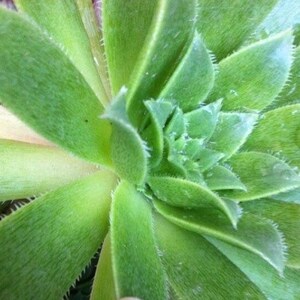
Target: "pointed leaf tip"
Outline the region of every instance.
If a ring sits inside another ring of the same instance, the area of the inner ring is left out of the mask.
[[[132,125],[127,115],[126,108],[126,94],[127,90],[126,88],[122,88],[119,94],[107,109],[102,118],[106,119],[112,122],[111,149],[111,156],[116,170],[121,177],[135,184],[142,185],[146,177],[147,171],[148,150],[144,141],[142,140],[137,131]]]
[[[273,101],[282,89],[289,75],[293,59],[293,36],[291,30],[287,30],[264,40],[260,41],[242,49],[221,61],[219,72],[215,85],[209,97],[210,102],[222,97],[224,98],[223,106],[223,110],[227,111],[238,110],[262,110]]]
[[[209,207],[221,210],[229,219],[231,223],[235,226],[240,215],[238,205],[232,201],[225,199],[220,198],[217,194],[214,193],[204,186],[190,181],[178,178],[166,177],[155,177],[153,176],[149,178],[147,183],[149,184],[153,192],[158,199],[172,206],[179,207],[191,208],[204,207]]]

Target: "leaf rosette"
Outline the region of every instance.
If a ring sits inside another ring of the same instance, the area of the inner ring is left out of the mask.
[[[300,229],[300,127],[299,78],[300,52],[298,27],[300,8],[294,1],[263,1],[259,3],[236,1],[219,3],[207,0],[103,1],[101,31],[91,1],[39,1],[17,0],[17,12],[0,9],[0,97],[2,105],[35,131],[20,137],[7,122],[0,121],[7,132],[0,141],[0,202],[37,197],[0,221],[0,296],[6,299],[33,299],[37,294],[42,299],[60,299],[88,263],[102,243],[102,247],[90,299],[117,299],[130,296],[147,299],[298,299],[300,295],[300,245],[297,236]],[[36,132],[52,143],[39,139]],[[282,21],[288,14],[290,22]]]

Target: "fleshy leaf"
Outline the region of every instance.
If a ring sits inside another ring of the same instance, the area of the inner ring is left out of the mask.
[[[167,292],[165,275],[160,260],[155,242],[153,229],[151,208],[144,197],[140,193],[136,191],[135,187],[124,181],[122,181],[114,194],[111,215],[111,241],[112,255],[113,273],[115,282],[117,298],[128,297],[137,297],[141,299],[148,300],[156,299],[161,300],[167,299]]]
[[[151,26],[152,22],[157,6],[158,0],[144,0],[142,4],[139,0],[133,0],[124,2],[124,0],[116,0],[112,1],[102,1],[102,17],[103,35],[108,67],[113,94],[117,94],[123,85],[129,87],[129,80],[133,69],[142,49]]]
[[[211,237],[206,238],[220,251],[225,255],[263,292],[267,299],[278,300],[297,300],[300,296],[300,288],[299,284],[300,280],[300,274],[299,270],[294,270],[287,268],[284,273],[284,277],[279,275],[270,265],[258,256],[238,247],[233,246]]]
[[[205,181],[206,182],[208,187],[212,190],[227,190],[229,189],[246,190],[245,186],[237,176],[237,175],[232,172],[232,171],[225,167],[220,165],[218,165],[213,168],[205,173],[204,175]]]
[[[103,240],[108,229],[108,219],[111,191],[116,183],[115,176],[105,170],[47,194],[30,203],[3,219],[0,223],[0,262],[1,266],[0,279],[0,299],[35,299],[38,294],[40,299],[61,299],[66,292],[90,260]]]
[[[295,104],[270,111],[266,113],[260,121],[245,145],[245,149],[260,151],[265,152],[271,152],[278,153],[289,160],[290,165],[300,167],[300,104]]]
[[[147,159],[148,155],[145,143],[143,141],[138,134],[135,128],[131,125],[126,112],[126,101],[125,94],[126,92],[123,88],[120,93],[108,108],[102,117],[112,122],[111,150],[111,154],[116,170],[121,177],[135,184],[142,184],[147,173]]]
[[[48,32],[58,44],[60,44],[64,51],[82,74],[100,100],[104,105],[108,102],[108,98],[96,68],[87,34],[85,30],[77,7],[75,1],[71,0],[58,1],[46,0],[41,1],[35,0],[16,0],[17,8],[18,10],[27,14],[40,26]]]
[[[79,160],[56,148],[0,139],[0,202],[4,200],[9,200],[20,199],[38,195],[49,191],[64,185],[81,177],[89,175],[97,170],[95,166]]]
[[[263,219],[251,214],[244,214],[239,221],[237,225],[237,229],[232,227],[225,216],[221,214],[218,210],[214,210],[206,208],[195,210],[185,210],[172,207],[165,204],[159,201],[155,201],[155,206],[162,215],[175,224],[191,231],[204,235],[209,235],[247,250],[263,258],[282,274],[284,266],[284,254],[285,246],[283,245],[281,235],[271,221]]]
[[[239,201],[253,200],[278,194],[279,193],[292,190],[300,186],[300,177],[290,166],[281,160],[269,154],[254,152],[245,152],[234,155],[228,162],[232,168],[233,172],[237,174],[242,182],[246,187],[248,191],[227,191],[222,194],[227,197]]]
[[[103,42],[102,25],[101,20],[99,20],[102,8],[101,0],[88,1],[84,0],[75,0],[76,3],[81,16],[82,21],[89,39],[91,49],[93,56],[94,61],[104,89],[109,101],[111,100],[112,96],[110,83],[108,77],[108,72],[104,46]]]
[[[220,113],[218,122],[215,130],[209,142],[211,148],[224,154],[224,160],[232,156],[245,142],[252,131],[254,127],[257,117],[257,115],[252,113]]]
[[[129,86],[128,109],[129,115],[135,125],[139,124],[143,117],[143,100],[151,98],[157,98],[166,80],[168,80],[179,62],[184,48],[188,41],[191,40],[194,33],[194,24],[196,17],[196,0],[191,0],[187,2],[186,0],[155,0],[155,11],[149,31],[132,73]],[[139,1],[133,1],[139,3],[133,10],[137,10],[141,5]],[[128,33],[126,39],[133,34],[128,29]],[[124,18],[124,10],[122,4],[122,18]],[[131,48],[131,51],[135,52],[136,48]],[[146,6],[143,1],[142,7]],[[123,49],[122,45],[119,49]]]
[[[282,193],[272,196],[272,199],[279,200],[286,202],[288,202],[300,204],[300,188],[297,188],[291,191]]]
[[[255,29],[259,25],[272,9],[278,0],[247,1],[233,0],[197,0],[199,5],[199,13],[197,25],[198,31],[202,33],[207,47],[213,51],[219,60],[225,57],[239,47],[244,41]]]
[[[0,104],[0,139],[6,139],[25,142],[37,144],[42,145],[46,145],[51,146],[52,144],[34,131],[20,120],[14,115]]]
[[[292,61],[292,45],[293,41],[292,32],[289,30],[253,44],[238,51],[220,62],[220,67],[216,82],[209,98],[211,100],[215,100],[220,98],[224,98],[223,105],[223,110],[227,111],[236,110],[262,110],[272,102],[282,89],[288,77]]]
[[[176,107],[172,116],[166,127],[165,132],[166,134],[175,139],[179,138],[181,136],[186,133],[187,124],[186,120],[182,111],[179,107]]]
[[[269,14],[256,30],[254,36],[259,39],[267,35],[285,30],[294,27],[299,26],[300,22],[300,2],[292,0],[278,0],[272,11]]]
[[[224,158],[224,154],[221,152],[216,151],[214,150],[203,148],[199,150],[198,154],[199,158],[198,158],[197,162],[201,171],[205,171],[209,169],[222,159]]]
[[[172,112],[174,108],[170,102],[158,100],[159,101],[146,101],[145,105],[149,113],[151,118],[151,122],[149,126],[144,130],[142,136],[145,140],[151,152],[150,162],[151,162],[153,166],[157,166],[161,160],[163,155],[164,139],[163,133],[163,129],[167,120],[169,116]]]
[[[98,99],[79,72],[64,54],[46,35],[30,22],[14,12],[0,9],[0,41],[0,98],[4,105],[26,123],[45,137],[79,156],[91,161],[99,163],[109,164],[109,143],[110,127],[108,122],[99,119],[99,115],[104,111]]]
[[[205,207],[216,208],[222,211],[230,220],[232,223],[236,225],[239,213],[238,210],[238,206],[232,201],[227,201],[221,198],[216,194],[212,192],[204,186],[197,184],[193,182],[178,178],[166,177],[153,177],[153,176],[148,179],[148,183],[156,197],[161,200],[172,206],[190,208]]]
[[[94,277],[92,290],[91,295],[91,300],[117,300],[115,292],[115,288],[112,268],[111,245],[111,238],[109,233],[106,237],[102,246],[101,251],[100,257],[97,265],[95,277]]]
[[[222,101],[220,100],[213,103],[203,106],[198,109],[186,114],[185,115],[188,125],[187,131],[190,137],[194,138],[198,138],[209,139],[212,135],[216,127],[218,121],[218,117],[221,106]]]
[[[299,102],[300,98],[300,46],[298,46],[295,51],[295,57],[292,68],[290,77],[288,83],[281,92],[279,97],[274,104],[274,106],[278,106],[277,107],[298,102]]]
[[[204,299],[240,299],[245,295],[249,299],[266,299],[250,280],[232,263],[201,236],[192,232],[187,231],[173,224],[168,222],[158,215],[155,219],[155,230],[157,238],[158,246],[161,252],[161,258],[166,270],[167,275],[171,286],[175,293],[174,299],[189,299],[193,300]]]
[[[213,63],[211,57],[202,40],[199,34],[196,32],[192,41],[184,56],[177,67],[175,71],[160,94],[159,98],[166,99],[174,99],[183,111],[190,111],[198,107],[199,103],[203,102],[206,98],[213,86],[215,76]]]
[[[300,242],[299,238],[300,226],[300,204],[295,204],[282,202],[269,199],[264,200],[254,201],[243,203],[243,208],[247,211],[249,211],[254,214],[274,221],[278,225],[278,229],[283,232],[285,240],[287,244],[288,253],[286,265],[292,268],[296,268],[300,270]]]

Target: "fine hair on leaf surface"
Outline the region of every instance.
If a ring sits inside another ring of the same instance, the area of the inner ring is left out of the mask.
[[[146,300],[251,299],[300,300],[300,50],[300,2],[296,0],[101,0],[69,0],[63,1],[7,0],[0,3],[0,299],[101,300],[135,299]]]

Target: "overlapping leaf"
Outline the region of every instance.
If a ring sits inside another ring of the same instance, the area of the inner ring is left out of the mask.
[[[111,246],[112,254],[113,274],[115,282],[117,298],[132,296],[147,300],[153,299],[162,300],[167,299],[167,295],[166,280],[155,243],[152,220],[152,215],[151,208],[142,195],[136,191],[135,187],[124,181],[122,181],[114,194],[111,215]]]
[[[91,294],[91,300],[106,300],[108,299],[113,300],[117,300],[116,295],[116,291],[114,282],[112,266],[111,239],[110,234],[107,235],[101,249],[101,254],[97,266],[95,277],[93,282],[93,286]]]
[[[155,206],[160,213],[170,221],[188,230],[204,235],[208,235],[245,249],[261,257],[282,274],[284,267],[284,255],[285,247],[282,241],[281,235],[275,227],[273,223],[269,221],[251,214],[244,214],[235,229],[228,221],[225,216],[216,210],[204,208],[196,210],[187,210],[175,208],[166,205],[159,201],[155,201]]]
[[[75,2],[72,0],[58,1],[44,0],[46,1],[28,0],[17,0],[16,2],[18,10],[27,14],[51,35],[58,44],[60,44],[64,51],[83,75],[101,102],[104,104],[108,102],[108,96],[97,72],[88,37],[83,26],[80,14]]]
[[[199,103],[203,102],[212,88],[214,83],[215,74],[212,59],[199,34],[196,32],[190,46],[181,60],[175,71],[160,94],[159,98],[166,99],[174,99],[176,103],[180,106],[183,111],[190,111],[198,107]]]
[[[265,19],[258,27],[255,31],[254,37],[258,39],[270,34],[286,30],[293,27],[295,31],[294,32],[297,38],[297,45],[299,45],[299,32],[296,31],[297,27],[299,27],[300,23],[300,2],[292,0],[278,0],[277,3],[269,14]]]
[[[257,117],[257,115],[252,113],[220,113],[218,122],[215,130],[209,142],[211,148],[224,154],[223,159],[227,159],[233,155],[244,143],[253,130]]]
[[[224,98],[223,105],[223,109],[227,111],[236,110],[262,110],[271,103],[279,93],[284,85],[288,77],[292,63],[292,45],[293,41],[292,32],[288,30],[244,48],[221,61],[219,65],[220,69],[217,79],[209,99],[214,101],[219,98]]]
[[[292,190],[300,186],[300,176],[290,166],[281,160],[269,154],[257,152],[245,152],[234,155],[229,161],[229,162],[232,167],[234,172],[239,176],[241,181],[246,187],[248,191],[227,191],[222,194],[227,197],[239,201],[244,201],[257,199],[278,194],[284,192]]]
[[[300,288],[299,284],[300,278],[300,274],[299,270],[294,270],[287,268],[284,273],[284,277],[279,275],[278,273],[263,260],[257,256],[247,251],[216,239],[209,237],[211,238],[207,238],[210,242],[239,268],[263,293],[267,299],[282,300],[282,299],[289,300],[294,300],[300,298]],[[248,290],[244,293],[248,296]]]
[[[277,1],[277,0],[248,1],[232,0],[224,0],[220,1],[216,0],[197,0],[199,7],[199,14],[197,24],[198,31],[202,33],[206,44],[216,55],[219,60],[227,56],[241,45],[244,41],[256,28],[263,20],[273,8]]]
[[[81,74],[59,48],[37,27],[17,13],[4,10],[0,8],[0,41],[0,98],[4,105],[11,110],[22,120],[27,123],[39,133],[68,150],[88,160],[99,163],[109,164],[109,142],[110,128],[108,122],[98,118],[103,111],[103,107]]]
[[[6,140],[0,140],[0,202],[4,200],[9,200],[20,199],[38,195],[49,191],[64,185],[70,182],[97,171],[96,166],[77,159],[58,149],[51,147],[40,146],[31,144]]]
[[[262,200],[244,203],[243,202],[243,206],[246,210],[251,212],[259,216],[272,220],[278,224],[279,230],[283,232],[288,248],[287,247],[288,259],[286,265],[292,268],[300,269],[300,242],[299,238],[300,226],[300,204],[287,203],[280,201],[276,201],[269,199],[266,200]]]
[[[145,143],[143,141],[138,134],[135,128],[131,124],[127,116],[126,109],[126,90],[121,90],[120,94],[108,108],[102,117],[112,122],[111,151],[112,159],[116,170],[121,177],[135,184],[142,185],[147,173],[147,159],[148,155]]]
[[[155,229],[158,245],[162,255],[162,261],[165,267],[169,282],[171,287],[174,291],[174,299],[235,299],[239,299],[244,296],[250,297],[254,299],[265,299],[260,290],[232,263],[201,236],[178,227],[168,222],[158,215],[155,219]]]
[[[300,46],[298,46],[295,50],[295,56],[292,69],[291,71],[291,75],[288,82],[281,93],[280,93],[279,97],[273,105],[278,107],[290,104],[299,103],[300,95]]]
[[[130,90],[128,106],[130,117],[136,126],[142,119],[142,110],[143,112],[142,100],[158,96],[165,82],[172,73],[174,69],[179,62],[178,59],[187,43],[194,33],[194,26],[196,15],[196,0],[191,0],[187,2],[184,0],[156,0],[155,13],[144,44],[138,58],[129,84]],[[131,50],[135,52],[134,48]]]
[[[267,112],[263,117],[248,140],[245,146],[245,149],[267,152],[271,151],[275,153],[280,153],[284,158],[288,159],[290,165],[300,167],[300,104],[294,104]]]
[[[217,195],[204,186],[190,181],[178,178],[166,177],[150,177],[147,181],[156,197],[172,206],[181,207],[191,208],[204,207],[209,207],[212,209],[218,209],[222,211],[229,219],[233,225],[235,225],[240,215],[239,208],[236,203],[221,198]]]
[[[47,194],[30,203],[2,220],[0,224],[0,263],[1,267],[0,278],[0,298],[5,299],[34,299],[38,294],[40,299],[58,299],[62,297],[90,260],[104,238],[108,228],[108,214],[110,206],[110,199],[111,191],[116,183],[114,175],[106,171],[102,171],[85,179],[78,181]]]

